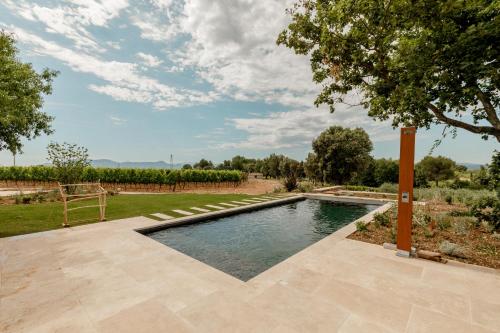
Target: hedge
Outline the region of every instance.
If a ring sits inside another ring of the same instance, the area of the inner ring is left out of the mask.
[[[103,183],[147,184],[172,185],[186,183],[218,183],[227,182],[238,183],[246,179],[246,174],[235,170],[196,170],[144,169],[108,168],[98,168],[88,167],[83,171],[81,181],[86,182],[94,182],[99,180]],[[18,167],[0,167],[0,181],[29,181],[52,182],[57,180],[56,171],[52,166],[38,166]]]

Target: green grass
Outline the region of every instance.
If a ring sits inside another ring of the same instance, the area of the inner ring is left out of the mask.
[[[108,196],[106,214],[107,221],[136,216],[144,216],[154,213],[163,213],[172,216],[180,216],[170,210],[175,209],[188,209],[194,206],[200,207],[207,204],[214,204],[253,197],[248,195],[236,194],[160,194],[158,195],[128,195]],[[61,228],[63,220],[63,207],[61,202],[26,204],[0,206],[0,237],[4,237],[50,230]],[[70,223],[73,226],[97,222],[98,208],[87,208],[70,212]],[[71,222],[83,219],[91,221],[75,223]],[[92,201],[85,201],[82,205],[90,205]]]

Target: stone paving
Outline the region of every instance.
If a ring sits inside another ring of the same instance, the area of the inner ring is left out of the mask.
[[[219,210],[227,209],[227,207],[225,207],[214,205],[204,205],[207,207]]]
[[[174,212],[178,214],[186,216],[190,216],[196,214],[193,212],[186,211],[184,210],[177,209],[175,210],[171,210]]]
[[[174,217],[161,213],[152,213],[154,214],[150,214],[153,216],[161,219],[164,220],[174,219]]]
[[[134,231],[139,228],[157,225],[157,221],[143,217],[139,217],[29,235],[0,239],[0,332],[121,332],[364,332],[500,332],[500,274],[496,271],[482,271],[465,266],[446,265],[422,260],[401,258],[379,246],[345,239],[356,227],[351,224],[307,248],[245,283]]]

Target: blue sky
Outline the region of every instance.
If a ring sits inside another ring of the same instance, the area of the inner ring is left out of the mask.
[[[61,71],[54,84],[54,93],[46,98],[44,111],[54,116],[54,135],[40,137],[25,144],[24,154],[18,157],[18,164],[36,164],[46,162],[46,146],[51,141],[76,143],[88,147],[92,159],[107,158],[119,161],[168,161],[171,153],[175,162],[196,161],[203,157],[218,162],[238,154],[250,157],[263,157],[273,152],[285,154],[302,160],[310,150],[312,139],[330,125],[364,128],[372,136],[375,157],[397,157],[399,153],[398,132],[392,129],[389,123],[376,122],[366,116],[365,110],[340,106],[335,114],[329,114],[326,107],[314,108],[313,101],[320,88],[312,82],[308,59],[275,44],[276,35],[288,24],[285,10],[292,1],[262,0],[107,0],[26,1],[22,0],[0,0],[0,28],[15,34],[22,59],[32,63],[38,70],[46,67]],[[488,163],[494,149],[499,149],[498,143],[492,140],[485,141],[460,129],[456,139],[446,138],[433,155],[441,154],[462,162]],[[440,137],[442,127],[436,126],[429,130],[419,130],[416,151],[417,160],[428,154],[434,140]],[[13,159],[8,152],[0,152],[0,165],[10,165]]]

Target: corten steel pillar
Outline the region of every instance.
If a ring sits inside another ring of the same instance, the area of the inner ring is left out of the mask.
[[[415,135],[416,131],[415,127],[408,127],[406,128],[401,128],[400,150],[399,171],[398,209],[397,249],[397,255],[407,257],[409,257],[411,252],[411,243],[413,200],[414,165],[415,143]]]

